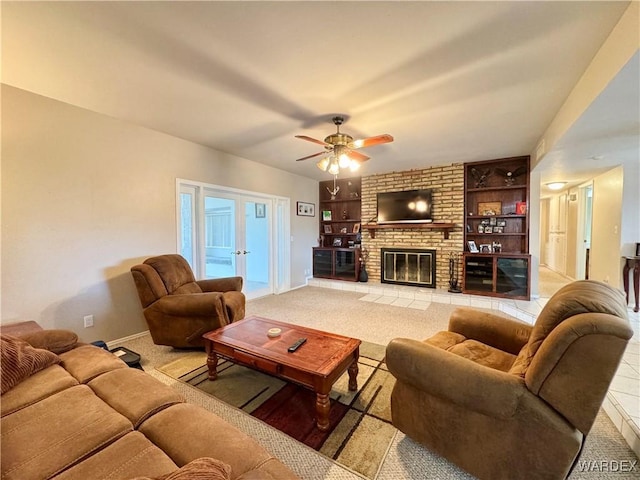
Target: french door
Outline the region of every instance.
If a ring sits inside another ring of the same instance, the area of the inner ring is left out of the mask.
[[[284,199],[259,195],[220,187],[183,184],[178,184],[178,232],[179,251],[189,262],[198,278],[220,278],[232,276],[242,276],[244,280],[243,292],[250,299],[288,289],[288,277],[282,273],[287,271],[288,256],[284,249],[283,235],[288,228],[280,228],[281,224],[289,219],[284,218],[282,204]]]

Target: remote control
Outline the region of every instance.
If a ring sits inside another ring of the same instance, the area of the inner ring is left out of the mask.
[[[288,348],[288,352],[291,353],[295,352],[300,346],[304,344],[307,340],[306,338],[300,338],[293,344]]]

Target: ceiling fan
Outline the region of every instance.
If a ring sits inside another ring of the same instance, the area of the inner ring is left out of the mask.
[[[296,138],[301,139],[324,146],[325,150],[296,160],[297,161],[302,161],[323,155],[326,156],[317,163],[318,168],[331,174],[337,175],[341,168],[349,168],[353,171],[357,170],[361,163],[369,159],[368,156],[356,151],[357,149],[391,142],[394,140],[391,135],[385,134],[354,141],[352,136],[340,132],[340,127],[344,122],[344,117],[337,116],[332,119],[337,128],[337,132],[328,136],[322,141],[303,135],[296,135]]]

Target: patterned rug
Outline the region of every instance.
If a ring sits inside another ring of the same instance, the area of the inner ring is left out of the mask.
[[[354,392],[348,391],[348,376],[346,372],[334,385],[331,394],[330,427],[327,432],[320,432],[315,426],[315,394],[309,390],[266,374],[221,359],[218,364],[218,379],[209,382],[205,352],[187,352],[178,359],[157,369],[173,378],[189,383],[206,393],[247,412],[301,442],[368,478],[374,478],[378,470],[396,431],[391,424],[390,396],[394,381],[384,362],[385,346],[363,342],[360,348],[358,390]]]

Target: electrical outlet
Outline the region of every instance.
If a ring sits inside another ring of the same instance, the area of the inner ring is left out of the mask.
[[[92,315],[88,315],[84,316],[84,328],[94,327],[94,316]]]

